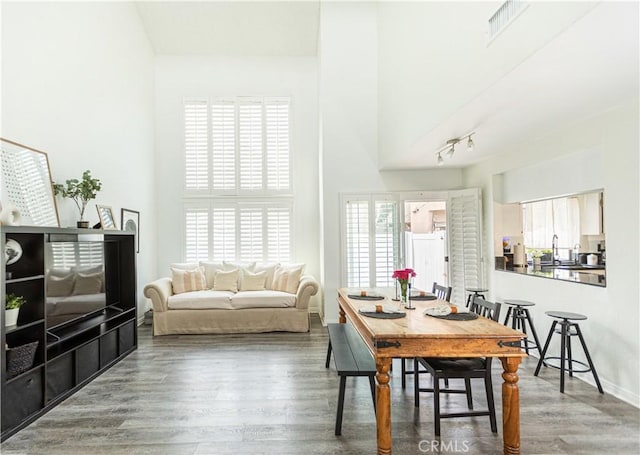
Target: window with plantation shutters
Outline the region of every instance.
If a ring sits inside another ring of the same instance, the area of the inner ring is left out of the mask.
[[[287,98],[265,97],[230,97],[226,98],[191,100],[184,101],[185,153],[185,191],[184,260],[189,261],[203,260],[228,261],[289,262],[292,258],[292,220],[293,194],[291,182],[291,101]]]
[[[452,288],[451,301],[460,304],[464,304],[466,299],[465,289],[471,287],[475,288],[483,286],[481,230],[481,197],[479,189],[451,191],[449,195],[447,214],[447,229],[449,237],[450,284]]]
[[[209,256],[209,212],[208,208],[192,207],[185,210],[185,260],[188,262],[196,262],[202,260],[207,260]]]
[[[346,195],[343,198],[343,224],[344,281],[348,287],[393,286],[393,281],[391,277],[395,266],[398,262],[399,248],[397,228],[397,202],[382,195],[365,196],[359,195],[350,196]]]
[[[208,113],[208,103],[205,101],[187,101],[184,106],[185,154],[185,188],[189,190],[205,190],[209,188],[209,150]]]

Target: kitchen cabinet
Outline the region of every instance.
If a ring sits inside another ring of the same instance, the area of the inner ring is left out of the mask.
[[[580,219],[581,235],[599,235],[604,233],[603,218],[603,192],[597,192],[595,193],[587,193],[580,196]]]

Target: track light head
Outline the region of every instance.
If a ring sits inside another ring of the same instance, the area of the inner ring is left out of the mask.
[[[438,153],[437,156],[437,164],[438,166],[442,166],[444,164],[444,160],[441,155],[441,153]]]
[[[470,134],[468,138],[467,145],[467,151],[472,152],[474,149],[475,144],[474,143],[472,139],[472,135]]]

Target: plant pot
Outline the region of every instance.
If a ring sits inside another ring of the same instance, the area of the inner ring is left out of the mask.
[[[89,228],[89,221],[77,221],[77,226],[78,228],[82,228],[84,229]]]
[[[17,324],[17,321],[20,309],[18,308],[14,308],[16,309],[5,309],[5,326],[13,326]]]

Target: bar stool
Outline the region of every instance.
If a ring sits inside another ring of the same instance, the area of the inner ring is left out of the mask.
[[[553,322],[533,376],[537,376],[542,365],[543,365],[561,370],[560,383],[560,392],[564,394],[564,382],[565,360],[568,360],[568,370],[570,377],[575,373],[582,373],[591,371],[595,380],[598,389],[600,393],[604,393],[578,323],[570,322],[576,320],[587,320],[586,316],[575,313],[556,311],[547,311],[545,314],[555,319]],[[572,358],[571,342],[571,336],[577,336],[581,344],[588,363],[581,362]],[[545,357],[552,337],[555,332],[561,334],[561,352],[560,356]],[[549,364],[548,360],[560,360],[560,366]],[[584,369],[579,370],[573,369],[573,364],[578,364],[584,366]],[[555,328],[560,323],[560,329]]]
[[[510,299],[508,300],[504,300],[504,304],[509,306],[503,325],[507,326],[510,318],[511,318],[511,327],[516,330],[520,330],[525,334],[527,334],[527,326],[528,324],[534,340],[531,340],[527,338],[523,340],[524,348],[528,355],[530,349],[537,349],[540,353],[540,343],[528,309],[527,307],[535,306],[535,303],[524,300]]]
[[[468,287],[470,288],[465,288],[465,292],[469,293],[468,297],[466,301],[466,307],[469,308],[471,303],[473,300],[475,296],[479,296],[486,300],[484,293],[488,292],[488,289],[484,288],[476,288]]]

